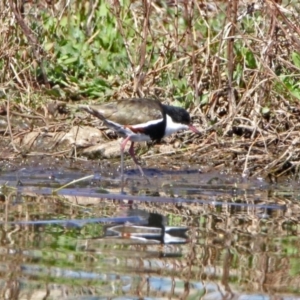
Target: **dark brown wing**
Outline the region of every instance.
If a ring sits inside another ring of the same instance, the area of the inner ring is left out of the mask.
[[[114,102],[112,102],[96,106],[90,106],[90,110],[84,109],[89,112],[95,116],[103,120],[103,118],[113,121],[122,125],[130,125],[141,124],[152,120],[163,119],[163,113],[162,104],[158,100],[143,98],[134,98],[130,99],[126,99]],[[95,113],[96,110],[99,114]]]

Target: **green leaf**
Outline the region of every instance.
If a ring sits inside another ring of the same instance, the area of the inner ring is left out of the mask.
[[[69,76],[69,78],[70,82],[77,83],[79,82],[78,78],[75,76]]]
[[[239,86],[242,80],[243,74],[243,69],[241,64],[239,62],[236,66],[234,73],[234,78],[236,81]]]
[[[96,78],[93,82],[95,83],[93,84],[100,86],[109,87],[108,83],[104,80],[100,78]]]
[[[298,52],[294,51],[292,54],[292,60],[294,64],[297,68],[300,68],[300,54]]]
[[[103,1],[100,6],[99,12],[99,16],[102,17],[106,17],[108,13],[108,10],[106,5]]]
[[[60,26],[62,27],[66,27],[68,23],[68,17],[67,16],[63,16],[60,21]]]
[[[208,94],[203,94],[200,101],[201,106],[203,106],[207,104],[208,102],[208,98],[209,100]]]
[[[252,51],[248,50],[246,53],[245,57],[247,66],[252,69],[255,69],[257,66],[255,57]]]
[[[261,111],[263,115],[269,114],[270,112],[270,108],[268,107],[263,107]]]
[[[44,50],[46,51],[49,51],[54,48],[54,42],[48,42],[50,43],[46,43],[44,46]]]
[[[63,59],[63,63],[67,65],[70,64],[71,64],[77,61],[79,59],[76,57],[70,57],[68,58],[64,60]]]
[[[290,90],[291,94],[296,97],[296,98],[300,100],[300,90],[297,88],[293,88],[295,89]]]

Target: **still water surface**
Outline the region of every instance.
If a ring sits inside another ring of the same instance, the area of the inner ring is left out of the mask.
[[[273,186],[261,178],[248,179],[216,170],[203,173],[191,168],[173,171],[147,169],[148,180],[143,179],[134,171],[128,171],[123,194],[119,193],[121,184],[117,173],[105,173],[95,167],[85,168],[80,166],[69,168],[56,166],[43,167],[26,165],[21,167],[2,167],[0,182],[1,186],[0,203],[1,252],[0,261],[0,299],[78,299],[82,300],[111,299],[279,299],[300,299],[299,187],[297,182],[287,180]],[[56,190],[68,183],[88,175],[94,175],[86,179]]]

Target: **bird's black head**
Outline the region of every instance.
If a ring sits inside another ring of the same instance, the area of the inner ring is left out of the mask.
[[[191,119],[189,113],[184,109],[180,107],[171,106],[167,105],[163,105],[165,113],[169,115],[175,123],[179,123],[187,125],[190,125],[191,121]]]

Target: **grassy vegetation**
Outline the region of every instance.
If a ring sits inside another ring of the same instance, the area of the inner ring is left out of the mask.
[[[193,112],[200,122],[208,138],[201,142],[197,155],[200,159],[207,155],[208,147],[215,165],[226,165],[240,168],[244,174],[257,175],[262,173],[277,177],[291,170],[297,171],[299,162],[298,135],[300,87],[298,82],[300,71],[300,30],[298,25],[300,6],[297,1],[285,1],[280,5],[270,1],[246,4],[238,0],[227,2],[214,1],[210,2],[177,0],[169,1],[135,1],[125,0],[71,1],[45,2],[39,1],[17,5],[17,1],[9,0],[0,3],[2,13],[1,24],[0,62],[1,96],[11,104],[23,104],[18,109],[22,111],[39,107],[49,100],[61,100],[71,102],[79,100],[94,100],[98,102],[136,96],[152,96],[186,107],[194,108]],[[211,139],[212,131],[223,140]]]

